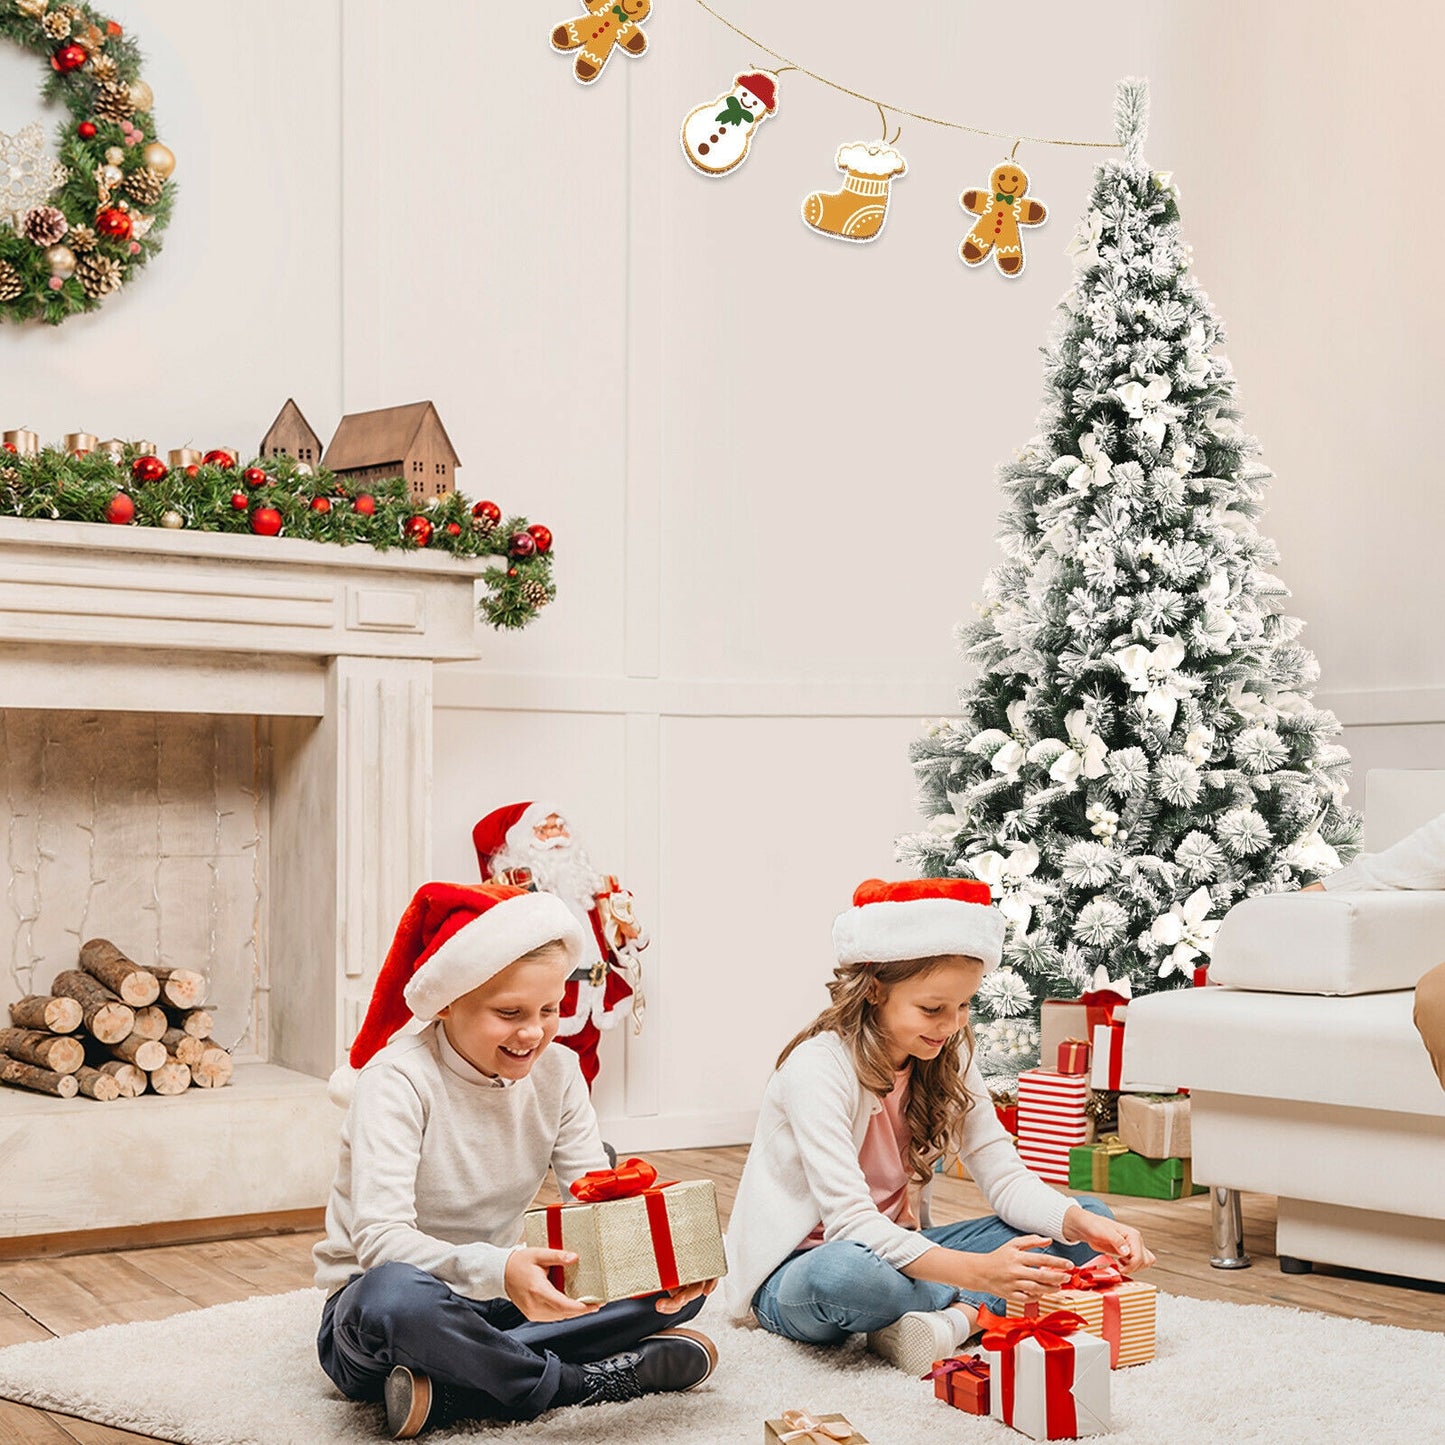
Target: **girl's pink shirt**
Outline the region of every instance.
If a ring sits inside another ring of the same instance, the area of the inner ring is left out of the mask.
[[[875,1205],[880,1214],[902,1227],[916,1229],[919,1225],[907,1163],[910,1135],[904,1112],[911,1076],[911,1063],[896,1073],[893,1089],[882,1101],[882,1110],[871,1117],[859,1150],[859,1162]],[[816,1247],[825,1241],[821,1223],[798,1247],[804,1249]]]

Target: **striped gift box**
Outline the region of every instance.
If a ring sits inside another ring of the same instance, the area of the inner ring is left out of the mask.
[[[1018,1083],[1019,1154],[1026,1164],[1042,1178],[1049,1182],[1068,1184],[1068,1150],[1088,1141],[1088,1122],[1086,1112],[1089,1090],[1087,1076],[1063,1074],[1051,1069],[1037,1069],[1021,1073]]]
[[[1008,1304],[1007,1313],[1011,1316],[1062,1309],[1074,1311],[1085,1319],[1085,1331],[1109,1343],[1111,1368],[1121,1368],[1153,1361],[1156,1351],[1156,1288],[1140,1281],[1121,1279],[1119,1283],[1095,1289],[1060,1289],[1043,1296],[1037,1305]]]

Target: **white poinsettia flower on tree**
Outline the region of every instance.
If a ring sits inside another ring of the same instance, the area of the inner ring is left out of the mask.
[[[1151,937],[1158,946],[1171,950],[1158,962],[1158,972],[1162,979],[1172,972],[1187,973],[1197,956],[1212,954],[1213,941],[1222,920],[1211,920],[1207,916],[1213,905],[1208,889],[1200,886],[1181,904],[1174,904],[1169,913],[1155,919],[1150,930]]]
[[[1188,476],[1194,469],[1198,461],[1198,451],[1192,444],[1182,443],[1173,449],[1170,460],[1175,470],[1182,476]]]
[[[1213,412],[1205,421],[1206,429],[1219,440],[1232,441],[1240,439],[1243,435],[1242,429],[1236,421],[1217,412]]]
[[[993,770],[1011,779],[1017,778],[1026,759],[1025,749],[1016,740],[1008,739],[993,755],[991,762]]]
[[[1166,405],[1173,386],[1167,377],[1154,376],[1146,383],[1131,381],[1115,388],[1115,393],[1129,416],[1140,423],[1140,431],[1156,446],[1162,446],[1168,421],[1174,416],[1174,409]]]
[[[1195,688],[1177,670],[1185,655],[1185,648],[1178,638],[1169,637],[1152,649],[1136,643],[1110,655],[1133,691],[1144,694],[1145,708],[1162,719],[1167,730],[1173,726],[1179,701],[1190,696]]]
[[[1001,968],[985,976],[978,990],[978,998],[997,1018],[1016,1017],[1032,1008],[1032,996],[1026,981],[1012,968]]]
[[[1201,767],[1208,763],[1215,739],[1214,729],[1206,726],[1199,726],[1190,730],[1184,741],[1182,749],[1185,756],[1197,767]]]
[[[968,860],[976,878],[988,884],[1001,913],[1020,936],[1027,933],[1033,909],[1044,901],[1043,895],[1036,890],[1030,879],[1040,864],[1040,852],[1032,842],[1013,844],[1007,857],[992,849],[973,856]]]
[[[1065,729],[1073,751],[1080,761],[1079,771],[1084,778],[1092,780],[1105,776],[1108,771],[1106,761],[1109,751],[1107,743],[1090,727],[1086,710],[1081,708],[1070,711],[1065,718]]]
[[[1342,864],[1336,850],[1321,837],[1317,826],[1294,841],[1283,851],[1282,860],[1303,874],[1318,877],[1338,871]]]
[[[1098,436],[1090,430],[1080,438],[1080,456],[1061,455],[1054,464],[1057,474],[1066,476],[1068,488],[1085,493],[1090,487],[1103,488],[1109,484],[1113,462],[1103,450]]]
[[[1097,209],[1092,209],[1080,222],[1073,237],[1065,248],[1065,253],[1076,257],[1075,266],[1080,267],[1098,263],[1101,258],[1098,248],[1102,235],[1105,216]]]
[[[1026,738],[1028,726],[1027,721],[1028,703],[1023,699],[1019,699],[1007,705],[1005,709],[1010,728],[1016,737],[1022,739]]]
[[[1180,198],[1180,190],[1173,178],[1173,172],[1169,170],[1152,171],[1152,181],[1157,189],[1171,195],[1177,204]]]

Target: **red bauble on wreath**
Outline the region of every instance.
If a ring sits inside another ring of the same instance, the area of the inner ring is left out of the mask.
[[[157,482],[165,478],[168,473],[168,467],[155,455],[144,455],[135,458],[131,468],[133,476],[138,482],[145,484]]]
[[[87,140],[94,139],[98,132],[98,129],[94,122],[88,121],[83,121],[76,128],[79,137]]]
[[[534,540],[538,553],[545,554],[550,551],[553,541],[553,534],[546,526],[539,524],[534,524],[526,529]]]
[[[72,43],[62,47],[51,56],[51,66],[59,73],[64,74],[84,66],[90,58],[89,52],[81,45]]]
[[[279,510],[269,506],[259,506],[252,511],[250,521],[251,530],[257,535],[274,536],[280,533],[284,521]]]
[[[118,525],[129,524],[134,518],[136,509],[133,499],[124,493],[117,493],[109,502],[105,510],[105,518],[107,522]]]
[[[128,212],[115,207],[107,207],[98,212],[95,221],[95,228],[101,235],[114,240],[124,240],[130,237],[133,227],[132,219]]]
[[[410,516],[404,525],[405,534],[414,540],[418,546],[424,547],[428,545],[433,531],[432,523],[426,518],[419,515]]]

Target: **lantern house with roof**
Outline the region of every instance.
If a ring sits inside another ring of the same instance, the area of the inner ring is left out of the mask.
[[[433,403],[427,401],[343,416],[322,461],[324,465],[356,486],[400,476],[407,481],[412,498],[419,500],[445,495],[453,489],[455,469],[461,464]]]

